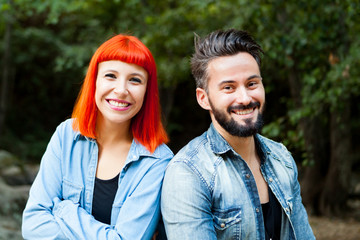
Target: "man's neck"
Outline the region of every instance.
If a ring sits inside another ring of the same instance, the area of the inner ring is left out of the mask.
[[[216,129],[220,134],[229,144],[234,150],[237,153],[249,164],[253,161],[257,161],[257,155],[254,136],[246,137],[242,137],[234,136],[230,134],[218,124],[214,123],[214,126]]]

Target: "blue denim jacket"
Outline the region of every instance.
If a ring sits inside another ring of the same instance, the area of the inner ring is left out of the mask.
[[[160,146],[151,154],[147,149],[137,142],[133,141],[124,167],[120,173],[118,189],[114,201],[111,214],[111,224],[107,225],[98,221],[91,215],[94,185],[98,156],[98,146],[95,140],[87,138],[72,130],[72,120],[67,120],[58,127],[52,138],[42,159],[39,172],[31,188],[28,201],[23,214],[22,234],[25,239],[129,239],[151,239],[159,220],[160,214],[160,193],[165,169],[169,161],[173,156],[171,150],[165,145]]]
[[[231,147],[215,129],[212,124],[208,131],[193,140],[175,155],[167,168],[162,189],[161,206],[166,232],[169,240],[178,239],[238,239],[261,240],[265,239],[262,209],[254,177],[246,163]],[[301,200],[296,164],[287,149],[282,145],[257,134],[255,137],[257,148],[262,159],[261,171],[270,188],[282,206],[283,211],[282,216],[281,239],[299,239],[309,240],[315,238],[309,224],[307,214]]]

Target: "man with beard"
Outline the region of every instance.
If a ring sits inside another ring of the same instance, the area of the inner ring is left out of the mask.
[[[199,105],[210,113],[212,123],[206,132],[193,140],[177,153],[168,166],[164,179],[161,200],[161,208],[168,239],[290,239],[315,239],[309,224],[307,214],[301,200],[296,164],[285,146],[264,137],[259,134],[263,124],[262,116],[265,104],[265,93],[260,70],[262,49],[247,32],[231,29],[226,31],[215,31],[203,39],[196,37],[194,54],[191,61],[192,72],[197,84],[196,95]]]

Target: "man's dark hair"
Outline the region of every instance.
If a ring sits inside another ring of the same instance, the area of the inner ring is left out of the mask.
[[[203,89],[207,90],[208,80],[208,75],[207,68],[210,61],[218,57],[229,56],[235,55],[240,52],[246,52],[253,56],[258,64],[260,69],[261,61],[261,55],[263,52],[259,44],[257,44],[253,38],[245,31],[230,29],[225,31],[221,30],[214,31],[202,39],[197,35],[195,35],[195,52],[191,59],[191,67],[192,73],[196,81],[196,86]]]

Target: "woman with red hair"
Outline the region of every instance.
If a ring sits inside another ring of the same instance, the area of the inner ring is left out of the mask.
[[[153,56],[147,47],[134,36],[118,35],[108,40],[99,47],[91,59],[85,79],[73,111],[72,117],[59,125],[51,139],[41,161],[39,172],[31,188],[28,201],[23,214],[22,232],[24,239],[149,239],[153,236],[160,217],[160,192],[166,165],[173,156],[172,152],[166,145],[168,138],[161,122],[156,66]]]

